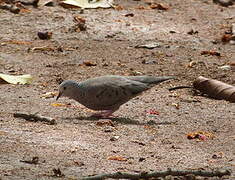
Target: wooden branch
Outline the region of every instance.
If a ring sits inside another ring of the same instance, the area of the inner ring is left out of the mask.
[[[161,177],[165,177],[170,175],[173,176],[183,176],[190,175],[208,177],[214,177],[216,176],[221,177],[227,175],[231,175],[231,172],[228,170],[209,171],[195,170],[187,170],[183,171],[179,170],[173,170],[169,169],[166,171],[158,171],[149,173],[147,172],[142,172],[137,174],[125,173],[119,172],[103,174],[93,176],[89,176],[81,178],[81,180],[102,180],[107,178],[118,179],[144,179]]]
[[[18,113],[14,113],[13,116],[17,118],[22,118],[28,121],[36,122],[38,121],[42,122],[46,122],[47,124],[52,125],[56,124],[56,122],[54,118],[43,116],[36,114],[32,114]]]

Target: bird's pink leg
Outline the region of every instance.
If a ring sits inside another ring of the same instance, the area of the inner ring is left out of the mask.
[[[98,113],[96,113],[91,116],[96,117],[107,118],[114,115],[112,115],[114,111],[115,110],[106,110]]]

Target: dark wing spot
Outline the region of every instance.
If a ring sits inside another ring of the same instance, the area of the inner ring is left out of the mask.
[[[121,87],[122,91],[123,94],[126,95],[127,95],[126,90],[124,87]]]
[[[116,96],[120,95],[119,94],[119,91],[117,89],[115,92]]]
[[[105,88],[105,89],[100,92],[100,93],[96,95],[96,98],[100,98],[105,92],[106,90],[107,92],[107,88]]]

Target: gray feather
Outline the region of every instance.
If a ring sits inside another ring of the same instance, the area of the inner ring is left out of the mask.
[[[117,110],[120,106],[136,96],[152,87],[152,86],[164,81],[175,78],[170,76],[157,77],[151,76],[103,76],[99,77],[93,78],[82,82],[74,84],[74,81],[71,81],[73,84],[68,90],[63,92],[65,96],[67,96],[77,101],[87,107],[94,110]],[[67,84],[68,87],[69,82],[63,84],[63,88]],[[60,89],[64,90],[60,84]]]

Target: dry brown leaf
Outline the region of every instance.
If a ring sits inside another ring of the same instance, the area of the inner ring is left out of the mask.
[[[123,6],[117,5],[118,6],[114,6],[114,9],[119,11],[120,10],[124,10]]]
[[[85,31],[87,29],[86,25],[86,21],[83,17],[76,15],[78,16],[74,16],[74,22],[76,23],[73,27],[74,31],[76,32]]]
[[[150,6],[151,9],[166,10],[170,9],[169,8],[168,6],[158,3],[152,3]]]
[[[128,13],[123,16],[127,17],[134,17],[134,14],[132,13]]]
[[[80,65],[91,66],[96,66],[98,65],[94,62],[88,61],[84,60],[86,61],[82,61],[84,62]]]
[[[143,10],[145,10],[149,8],[142,6],[138,6],[134,9]]]
[[[39,97],[46,99],[49,98],[53,98],[57,96],[58,94],[58,92],[48,92],[43,94]]]
[[[22,8],[21,10],[20,8],[20,13],[30,13],[32,11],[30,9]]]
[[[39,38],[43,40],[46,40],[51,39],[53,33],[51,32],[39,32],[37,33]]]
[[[121,161],[127,161],[127,159],[120,156],[112,156],[108,157],[108,160],[112,160]]]
[[[58,107],[68,107],[68,105],[67,104],[57,103],[52,103],[51,106]]]
[[[74,17],[74,21],[78,23],[82,23],[80,22],[84,23],[87,21],[82,17],[78,15],[77,15],[75,16]]]
[[[96,122],[96,125],[99,126],[106,126],[104,125],[113,126],[114,128],[114,124],[113,121],[109,120],[100,120]]]
[[[203,51],[202,50],[201,55],[207,55],[216,56],[220,56],[222,55],[218,52],[214,51]]]
[[[211,133],[202,131],[196,131],[198,132],[194,132],[187,134],[187,138],[190,139],[195,139],[206,140],[208,138],[212,138],[215,136]]]
[[[224,34],[221,39],[222,42],[225,43],[229,42],[232,38],[232,34]]]
[[[217,80],[211,79],[206,78],[202,76],[199,76],[193,83],[194,88],[202,92],[203,93],[207,94],[209,97],[217,99],[224,99],[231,102],[235,102],[235,86],[230,85]]]

